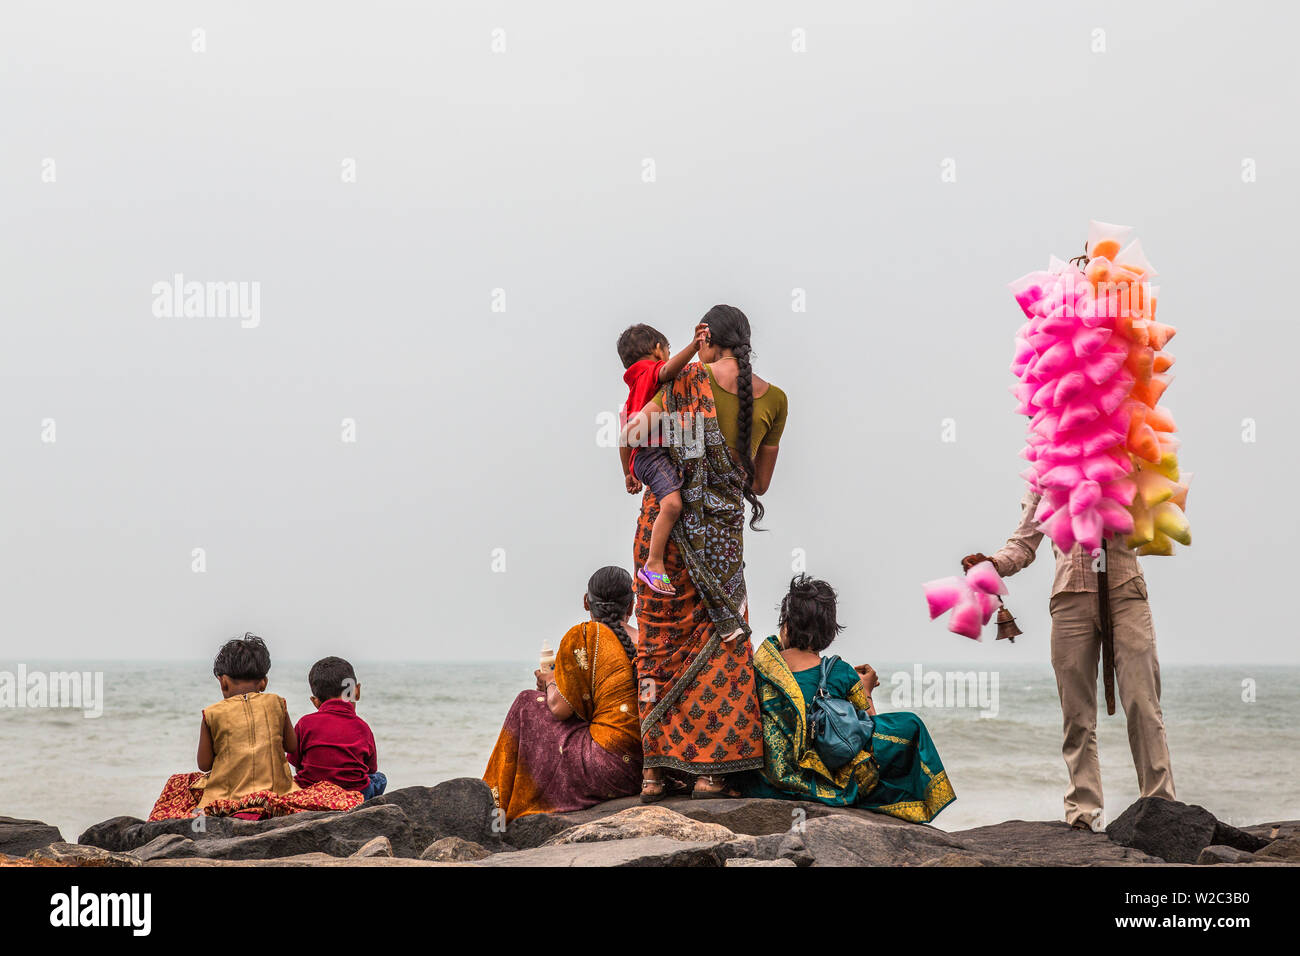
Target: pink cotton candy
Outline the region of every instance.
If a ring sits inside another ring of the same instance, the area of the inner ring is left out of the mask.
[[[982,610],[981,619],[982,625],[987,625],[990,621],[1000,605],[1000,599],[995,595],[989,594],[981,591],[977,591],[977,598]]]
[[[1084,456],[1090,459],[1103,454],[1125,438],[1127,431],[1109,428],[1104,424],[1082,440],[1082,451]]]
[[[1106,415],[1110,415],[1120,408],[1131,392],[1134,381],[1133,375],[1122,370],[1098,388],[1096,393],[1098,408]]]
[[[966,572],[966,581],[973,587],[986,594],[998,595],[1007,593],[1001,578],[991,561],[984,561],[975,565]]]
[[[1101,498],[1101,488],[1097,481],[1090,480],[1084,480],[1075,485],[1070,493],[1069,508],[1071,516],[1076,516],[1091,509]]]
[[[1089,357],[1084,364],[1084,373],[1090,381],[1097,385],[1107,382],[1120,368],[1127,357],[1127,349],[1123,347],[1110,348],[1109,346]]]
[[[1071,336],[1076,328],[1077,321],[1063,305],[1057,307],[1041,321],[1038,327],[1040,331],[1060,338]]]
[[[1048,408],[1055,404],[1054,398],[1057,386],[1056,380],[1051,380],[1039,387],[1032,395],[1029,402],[1032,406],[1039,408]]]
[[[1131,504],[1136,494],[1137,488],[1136,484],[1131,478],[1123,478],[1103,484],[1103,496],[1118,502],[1126,507]]]
[[[1102,454],[1088,459],[1082,466],[1085,477],[1092,481],[1100,483],[1108,482],[1126,476],[1130,469],[1120,465],[1109,455]]]
[[[932,620],[951,609],[965,596],[969,589],[963,578],[952,576],[924,583],[923,588],[928,603],[930,616]]]
[[[1071,530],[1075,538],[1089,554],[1099,548],[1103,526],[1101,516],[1094,508],[1073,516],[1071,520]]]
[[[1134,526],[1132,514],[1119,502],[1109,498],[1103,497],[1096,503],[1096,511],[1101,517],[1107,532],[1114,534],[1131,534]]]
[[[949,620],[948,629],[952,632],[973,639],[979,639],[983,623],[983,609],[979,599],[968,594],[953,610]]]
[[[923,585],[932,619],[951,609],[948,630],[973,639],[979,639],[982,627],[990,621],[1000,604],[999,594],[1006,594],[1006,588],[992,563],[985,561],[972,567],[964,577],[951,577],[934,580]]]
[[[1072,371],[1064,374],[1057,380],[1054,396],[1053,405],[1061,405],[1069,402],[1086,389],[1088,382],[1081,371]]]
[[[1061,413],[1060,426],[1062,431],[1077,429],[1094,421],[1099,417],[1100,413],[1095,405],[1085,400],[1081,400],[1072,403]]]
[[[1072,549],[1076,539],[1071,526],[1071,518],[1066,507],[1058,510],[1048,519],[1040,525],[1040,529],[1055,543],[1060,550],[1067,553]]]
[[[1072,348],[1068,342],[1058,342],[1041,355],[1035,367],[1037,374],[1043,377],[1054,376],[1068,368],[1075,359]],[[1093,380],[1099,382],[1105,379]]]
[[[1072,346],[1077,356],[1083,358],[1093,354],[1107,342],[1111,334],[1111,330],[1103,327],[1095,328],[1081,327],[1072,337]]]
[[[1040,478],[1040,484],[1048,487],[1052,486],[1070,488],[1083,478],[1081,469],[1073,465],[1059,465],[1043,474]]]

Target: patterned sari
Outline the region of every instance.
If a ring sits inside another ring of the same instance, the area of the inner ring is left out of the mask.
[[[815,800],[832,806],[856,806],[918,823],[928,823],[956,797],[925,725],[915,714],[900,712],[876,714],[871,753],[862,750],[850,763],[832,772],[809,743],[806,702],[795,678],[781,654],[778,639],[770,636],[755,652],[764,728],[765,762],[761,775],[747,789],[748,796]],[[860,682],[854,685],[847,699],[861,709],[866,710],[868,701]]]
[[[343,789],[330,781],[320,781],[307,788],[296,788],[288,793],[278,794],[271,790],[262,790],[234,797],[220,798],[200,807],[208,774],[199,772],[171,775],[149,815],[149,821],[194,817],[198,815],[234,817],[247,820],[257,820],[300,812],[327,810],[345,811],[359,806],[363,801],[362,793]]]
[[[693,362],[665,390],[665,415],[682,425],[665,443],[682,473],[682,514],[674,526],[665,553],[665,569],[677,593],[671,597],[654,594],[642,580],[636,579],[641,732],[645,766],[697,774],[725,774],[763,767],[762,732],[746,615],[746,592],[743,574],[744,473],[719,430],[707,369]],[[634,544],[634,563],[644,565],[658,502],[648,489],[644,496]]]
[[[574,811],[639,791],[641,767],[640,743],[636,715],[636,689],[632,666],[616,635],[602,623],[588,622],[569,629],[556,652],[555,679],[558,691],[575,713],[565,721],[557,720],[546,704],[546,694],[534,689],[520,693],[509,711],[482,779],[491,787],[496,805],[505,811],[507,821],[533,813]]]

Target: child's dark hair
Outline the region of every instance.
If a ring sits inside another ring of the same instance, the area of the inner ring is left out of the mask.
[[[225,676],[233,680],[261,680],[267,677],[271,664],[269,651],[262,638],[247,631],[242,637],[233,639],[224,644],[214,659],[213,674],[218,678]]]
[[[652,327],[644,324],[636,324],[623,331],[618,340],[617,347],[619,356],[625,368],[629,368],[634,363],[649,356],[657,346],[668,347],[668,340],[665,335]]]
[[[785,629],[786,646],[819,654],[830,646],[836,635],[844,629],[836,620],[837,593],[827,582],[801,574],[792,579],[789,591],[780,605],[779,623]]]
[[[614,632],[632,664],[635,674],[636,662],[636,647],[623,625],[624,618],[630,614],[635,598],[631,576],[625,569],[615,566],[606,566],[596,571],[589,580],[587,588],[587,600],[593,619],[607,626]]]
[[[357,681],[353,667],[347,660],[332,655],[318,661],[309,669],[308,680],[313,696],[320,700],[327,700],[341,697],[348,688],[355,688]]]
[[[751,363],[751,329],[747,318],[741,310],[733,306],[720,304],[709,310],[701,321],[709,325],[709,339],[714,346],[731,350],[738,364],[737,393],[739,400],[738,440],[739,448],[735,449],[739,455],[745,476],[743,494],[751,506],[750,529],[761,530],[756,526],[765,514],[765,508],[753,491],[755,468],[752,452],[753,410],[753,377]]]

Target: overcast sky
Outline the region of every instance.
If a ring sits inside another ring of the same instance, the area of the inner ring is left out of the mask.
[[[753,623],[765,635],[797,557],[840,589],[846,632],[835,648],[852,660],[1048,661],[1050,550],[1008,586],[1026,636],[1014,646],[970,643],[927,619],[920,583],[955,571],[963,553],[997,548],[1017,523],[1024,424],[1008,392],[1013,333],[1022,320],[1005,283],[1081,248],[1089,218],[1132,224],[1161,275],[1160,319],[1177,326],[1175,380],[1165,399],[1179,422],[1194,544],[1173,558],[1144,559],[1163,661],[1300,661],[1295,638],[1296,314],[1289,296],[1297,253],[1296,14],[1275,3],[687,3],[47,4],[9,2],[0,27],[0,306],[5,336],[0,348],[0,662],[40,658],[210,657],[225,637],[255,629],[280,657],[528,659],[579,619],[586,577],[600,564],[629,564],[637,501],[624,493],[614,449],[599,446],[597,420],[626,397],[614,340],[629,322],[651,322],[678,347],[713,303],[737,304],[753,322],[756,371],[787,391],[791,409],[762,532],[745,538]],[[169,315],[155,288],[177,276],[258,293],[256,314]]]

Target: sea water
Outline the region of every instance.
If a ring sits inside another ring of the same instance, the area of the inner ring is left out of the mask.
[[[13,701],[0,702],[0,816],[42,820],[58,826],[72,842],[88,825],[120,814],[146,818],[168,775],[195,769],[201,709],[220,699],[208,662],[0,661],[0,674],[78,672],[102,675],[103,699],[90,707],[17,706]],[[1227,823],[1243,824],[1300,818],[1300,666],[1180,666],[1163,666],[1163,705],[1178,798],[1207,807]],[[881,685],[874,694],[879,708],[914,710],[929,726],[958,798],[935,822],[942,829],[955,830],[1013,819],[1062,820],[1067,776],[1060,754],[1061,716],[1053,674],[1048,664],[1004,667],[986,676],[982,695],[919,694],[915,667],[878,664]],[[362,689],[358,710],[373,730],[390,789],[482,774],[507,710],[517,693],[533,685],[533,662],[355,663]],[[1107,816],[1112,820],[1139,795],[1122,711],[1107,717],[1103,705],[1097,721]],[[268,690],[286,697],[294,721],[312,709],[305,677],[310,662],[275,661]],[[971,667],[927,664],[918,686],[962,685]]]

